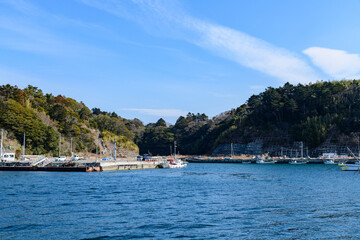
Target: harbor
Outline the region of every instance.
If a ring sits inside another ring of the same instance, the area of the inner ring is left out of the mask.
[[[292,164],[296,162],[299,163],[299,162],[309,164],[330,164],[329,159],[319,158],[267,158],[269,159],[264,158],[260,161],[261,158],[247,158],[213,157],[199,158],[195,157],[190,157],[185,160],[190,163],[230,163],[247,164],[251,163],[252,164],[262,164],[266,163],[281,164]],[[355,158],[336,158],[332,160],[331,164],[337,164],[341,163],[350,164],[354,164],[359,161]]]
[[[3,146],[4,136],[4,130],[1,128],[0,153],[0,171],[41,171],[64,172],[95,172],[110,171],[133,170],[164,168],[182,168],[188,165],[182,161],[183,160],[176,157],[175,150],[173,156],[166,156],[157,157],[141,156],[122,158],[117,158],[117,149],[116,140],[114,140],[113,147],[110,157],[101,158],[96,150],[95,159],[87,158],[83,158],[78,155],[73,154],[72,149],[72,140],[70,145],[72,156],[69,158],[61,154],[61,134],[59,140],[59,157],[47,157],[44,155],[25,155],[25,132],[24,135],[24,140],[22,150],[22,154],[17,160],[14,152],[7,152]],[[174,149],[176,149],[176,142],[174,142]]]
[[[93,172],[110,171],[131,170],[150,169],[161,168],[161,162],[157,161],[149,162],[143,161],[139,161],[130,158],[114,160],[106,161],[83,160],[71,161],[73,160],[56,161],[56,158],[46,158],[37,161],[31,160],[33,161],[9,161],[0,163],[0,171],[43,171],[66,172]]]

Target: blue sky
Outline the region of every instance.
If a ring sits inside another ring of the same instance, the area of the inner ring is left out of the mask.
[[[211,117],[241,105],[253,94],[257,94],[269,86],[276,87],[288,82],[295,84],[315,82],[321,80],[336,80],[360,78],[360,1],[308,0],[299,1],[277,0],[241,0],[172,0],[68,0],[64,1],[32,0],[0,0],[0,84],[17,85],[22,88],[30,84],[55,95],[61,94],[83,102],[91,108],[98,107],[106,111],[113,111],[126,118],[138,118],[147,123],[156,121],[161,117],[173,124],[179,116],[190,112],[207,114]]]

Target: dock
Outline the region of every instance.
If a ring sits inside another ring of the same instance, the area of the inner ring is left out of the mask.
[[[251,163],[256,164],[256,159],[242,158],[215,158],[217,157],[211,158],[212,157],[206,158],[197,158],[191,157],[185,160],[190,163],[239,163],[237,164]],[[306,161],[307,164],[325,164],[328,159],[310,158],[305,159],[304,157],[303,159],[297,158],[271,158],[267,159],[270,161],[274,161],[275,164],[290,164],[293,160],[300,161]],[[333,159],[335,163],[349,163],[351,164],[357,162],[357,160],[352,158],[344,159],[340,158],[342,159]]]
[[[129,159],[125,158],[114,161],[97,161],[86,159],[87,160],[72,161],[68,160],[64,161],[56,161],[53,159],[44,159],[46,158],[35,161],[22,161],[0,162],[0,171],[41,171],[64,172],[90,172],[113,171],[130,170],[153,169],[158,168],[160,164],[159,162],[153,162],[137,161],[133,159]]]
[[[86,167],[45,167],[27,166],[0,166],[0,171],[42,171],[61,172],[88,172]]]
[[[159,167],[159,162],[155,162],[135,161],[115,161],[113,162],[101,162],[100,164],[102,172],[103,171],[111,171],[130,170],[151,169],[154,169]]]

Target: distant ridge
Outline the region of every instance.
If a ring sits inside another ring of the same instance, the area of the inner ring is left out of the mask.
[[[23,133],[27,133],[27,152],[34,154],[50,154],[57,155],[59,134],[63,135],[64,151],[70,153],[69,142],[73,137],[75,152],[95,153],[97,137],[101,138],[98,145],[104,155],[111,152],[111,143],[115,137],[123,150],[119,153],[125,156],[138,154],[168,155],[172,152],[173,141],[177,141],[178,151],[182,154],[209,154],[215,152],[225,154],[218,149],[228,149],[227,144],[234,143],[240,153],[244,148],[249,153],[249,147],[253,146],[257,153],[277,154],[281,151],[298,147],[300,142],[309,154],[318,154],[325,151],[341,151],[345,147],[349,146],[357,153],[360,140],[360,80],[343,80],[341,81],[323,81],[304,85],[300,84],[294,85],[287,83],[277,88],[270,87],[260,94],[253,95],[243,104],[237,108],[224,112],[210,119],[204,114],[189,113],[185,116],[180,116],[173,126],[160,119],[155,123],[150,123],[145,126],[139,119],[130,120],[120,117],[114,112],[104,112],[97,108],[90,109],[83,103],[60,95],[44,94],[38,87],[29,86],[24,89],[20,89],[15,86],[7,85],[0,86],[0,127],[6,129],[8,138],[19,154]]]

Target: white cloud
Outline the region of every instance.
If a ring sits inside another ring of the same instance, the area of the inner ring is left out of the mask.
[[[130,108],[124,108],[119,110],[128,111],[129,111],[141,113],[147,115],[157,116],[162,117],[176,117],[180,116],[185,115],[188,113],[186,112],[181,110],[175,109],[148,109]]]
[[[309,56],[315,65],[321,69],[327,74],[338,79],[355,79],[360,78],[360,54],[350,54],[345,51],[326,48],[316,47],[312,47],[307,49],[302,52]]]
[[[10,5],[19,11],[23,13],[32,15],[41,13],[40,9],[28,2],[23,0],[2,0],[2,2]]]
[[[22,13],[21,17],[17,16],[11,16],[13,12],[11,11],[0,15],[0,46],[13,50],[20,51],[29,52],[37,54],[51,55],[69,57],[81,57],[85,55],[96,56],[105,56],[114,55],[111,51],[96,47],[83,42],[81,42],[71,40],[72,36],[66,36],[62,31],[57,29],[59,23],[67,27],[74,27],[99,29],[99,26],[84,23],[80,21],[65,17],[49,13],[26,1],[20,0],[0,0],[0,5],[5,4],[13,7],[15,11]]]
[[[236,62],[242,65],[264,73],[277,78],[284,82],[303,83],[316,80],[319,78],[318,77],[312,68],[299,56],[287,50],[275,46],[262,40],[236,30],[221,26],[198,21],[192,19],[193,27],[203,34],[197,45],[209,49],[219,55]]]
[[[162,31],[165,36],[170,37],[183,39],[203,48],[207,49],[220,56],[238,63],[244,66],[264,73],[271,76],[279,79],[283,82],[302,83],[306,83],[320,79],[313,69],[308,65],[306,61],[296,54],[285,49],[277,47],[267,42],[236,30],[201,20],[188,15],[176,1],[162,1],[136,0],[125,2],[126,1],[98,0],[81,0],[86,4],[100,9],[121,17],[138,22],[148,29],[149,27],[157,34]]]

